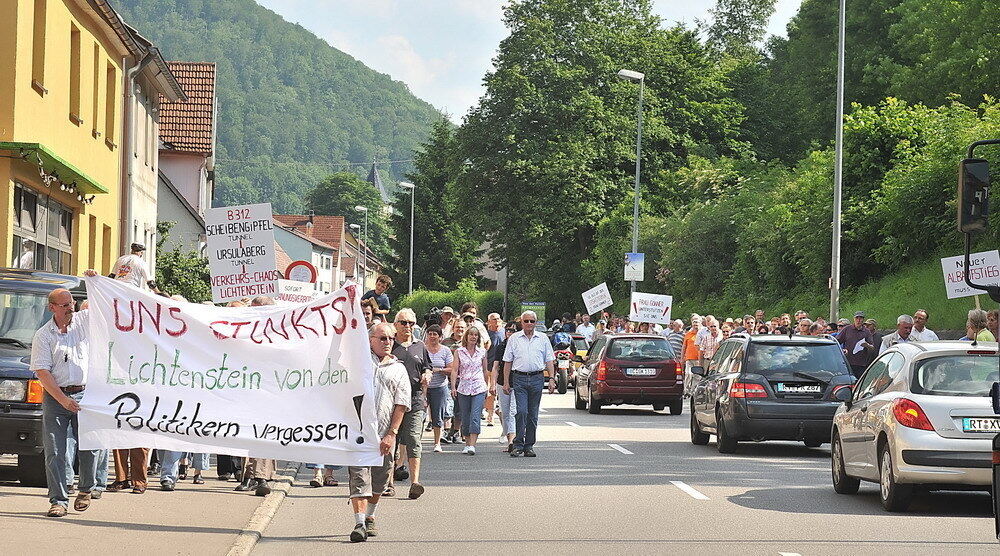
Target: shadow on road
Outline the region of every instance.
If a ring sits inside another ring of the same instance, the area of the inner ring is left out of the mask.
[[[726,498],[731,502],[747,508],[801,514],[872,515],[893,515],[881,508],[876,485],[863,486],[858,495],[837,495],[829,485],[813,487],[756,489]],[[988,493],[951,491],[917,492],[909,509],[902,514],[929,517],[992,517],[991,499]]]

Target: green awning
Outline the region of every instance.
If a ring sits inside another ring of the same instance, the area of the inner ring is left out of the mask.
[[[67,162],[41,143],[15,142],[0,142],[0,150],[5,150],[21,155],[28,155],[28,161],[37,164],[39,159],[46,173],[57,173],[59,181],[66,184],[76,183],[76,188],[80,193],[89,195],[94,194],[108,194],[109,190],[71,164]]]

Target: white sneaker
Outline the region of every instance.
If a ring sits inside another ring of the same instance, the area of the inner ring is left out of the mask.
[[[469,452],[471,447],[469,446],[465,446],[462,451],[462,454],[469,454]]]
[[[432,451],[438,453],[443,452],[443,450],[440,444],[435,444]]]
[[[506,435],[502,434],[498,439],[498,444],[503,445],[501,446],[506,446],[508,443]]]
[[[473,446],[468,446],[468,450],[467,451],[468,455],[475,455],[476,453],[475,447]]]

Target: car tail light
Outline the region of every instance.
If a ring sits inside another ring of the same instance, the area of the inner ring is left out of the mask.
[[[677,379],[683,379],[684,375],[684,368],[677,360],[673,360],[667,365],[673,366],[675,375]]]
[[[969,350],[966,354],[973,355],[996,355],[997,353],[996,351],[992,350]]]
[[[596,371],[596,379],[600,381],[606,380],[607,370],[607,365],[606,361],[602,360],[599,364]]]
[[[894,403],[892,409],[895,419],[902,425],[909,428],[924,430],[933,431],[934,429],[926,414],[916,402],[906,398],[898,398]]]
[[[745,383],[737,382],[732,384],[729,393],[730,397],[737,398],[759,398],[768,397],[768,394],[763,385],[752,383]]]
[[[32,379],[28,381],[28,390],[26,400],[29,403],[42,403],[44,391],[40,381],[36,379]]]

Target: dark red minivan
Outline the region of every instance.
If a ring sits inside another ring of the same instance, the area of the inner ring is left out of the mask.
[[[671,414],[679,415],[683,407],[684,374],[682,365],[665,337],[653,334],[617,334],[602,337],[593,344],[583,365],[578,372],[575,393],[575,408],[587,409],[594,414],[601,413],[602,406],[620,404],[645,405],[650,404],[657,412],[669,406]]]

